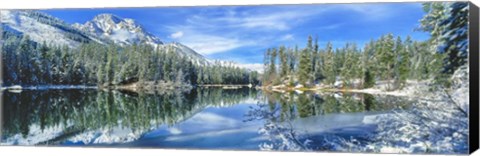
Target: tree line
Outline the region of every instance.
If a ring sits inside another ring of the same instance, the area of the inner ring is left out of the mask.
[[[311,87],[316,84],[333,85],[337,82],[348,88],[369,88],[374,86],[377,81],[384,81],[388,85],[387,89],[392,90],[402,88],[408,79],[415,80],[425,80],[431,78],[435,79],[439,84],[448,85],[447,78],[458,68],[467,63],[468,54],[467,21],[466,15],[468,7],[466,3],[460,2],[456,3],[424,3],[424,9],[427,13],[421,21],[420,30],[433,34],[428,41],[413,41],[409,35],[403,39],[390,33],[382,36],[377,39],[373,39],[361,49],[354,43],[347,43],[343,46],[334,48],[330,41],[321,49],[316,38],[309,36],[305,47],[300,49],[296,45],[294,48],[282,46],[267,49],[264,58],[264,73],[262,80],[263,86],[270,86],[284,84],[291,87],[301,83],[304,87]],[[439,14],[443,11],[450,14]]]
[[[397,88],[402,86],[408,78],[413,79],[424,79],[431,76],[438,66],[425,60],[433,60],[437,55],[429,53],[425,47],[425,43],[414,41],[409,37],[404,40],[399,36],[396,37],[392,34],[387,34],[376,40],[371,40],[362,50],[354,43],[348,43],[342,47],[334,49],[332,43],[328,42],[324,48],[320,50],[317,39],[314,43],[311,35],[309,36],[306,47],[302,49],[281,47],[267,50],[265,60],[265,66],[264,85],[276,85],[286,82],[290,85],[294,85],[297,82],[305,86],[311,86],[315,84],[322,83],[329,85],[333,85],[336,81],[341,81],[347,87],[355,87],[354,80],[361,80],[361,87],[365,88],[372,87],[376,81],[383,80],[392,80],[392,87]]]
[[[207,65],[195,64],[187,57],[178,54],[175,48],[168,46],[155,48],[152,46],[144,44],[138,44],[123,46],[112,44],[105,45],[96,43],[83,43],[77,48],[33,42],[27,35],[18,35],[7,31],[3,31],[2,56],[3,82],[5,86],[14,85],[21,85],[25,86],[36,85],[99,85],[103,86],[118,85],[135,82],[160,82],[195,85],[204,84],[255,84],[259,83],[256,77],[258,73],[230,65],[222,65],[218,63]]]

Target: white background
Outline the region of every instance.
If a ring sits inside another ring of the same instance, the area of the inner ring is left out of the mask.
[[[224,5],[244,5],[267,4],[299,4],[324,3],[379,2],[415,2],[415,0],[297,0],[293,1],[283,0],[209,0],[171,0],[167,1],[151,0],[0,0],[0,9],[37,9],[60,8],[84,8],[119,7],[173,6]],[[246,151],[232,151],[188,150],[159,149],[117,148],[95,148],[73,147],[22,147],[4,146],[0,148],[0,156],[17,155],[19,156],[24,155],[43,156],[41,155],[56,156],[58,155],[73,156],[99,155],[104,156],[108,155],[125,156],[142,156],[175,155],[188,155],[229,156],[244,156],[242,155],[255,156],[259,155],[266,156],[309,156],[328,155],[339,156],[347,155],[358,156],[362,155],[369,156],[374,156],[385,155],[396,156],[400,154],[365,154],[343,153],[328,153],[284,152],[268,152]],[[476,151],[473,155],[480,156],[480,152]],[[478,0],[472,0],[478,7]]]

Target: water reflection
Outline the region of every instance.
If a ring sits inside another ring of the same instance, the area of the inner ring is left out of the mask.
[[[387,95],[381,96],[375,96],[368,94],[353,93],[347,94],[336,93],[334,94],[318,94],[309,92],[301,94],[298,94],[294,92],[288,93],[265,93],[265,103],[269,104],[271,111],[276,107],[280,108],[282,113],[279,117],[281,120],[290,119],[297,117],[303,118],[311,116],[323,115],[335,113],[350,113],[359,112],[382,111],[389,110],[396,108],[404,109],[408,107],[411,102],[402,97],[391,96]]]
[[[185,91],[161,91],[141,92],[86,90],[26,90],[20,93],[4,92],[2,116],[3,120],[1,140],[1,145],[36,145],[89,146],[142,147],[210,149],[283,150],[332,150],[332,145],[325,141],[335,135],[337,142],[343,138],[353,138],[360,140],[374,130],[370,122],[366,120],[369,116],[385,112],[395,108],[407,108],[409,102],[401,98],[389,96],[374,96],[366,94],[327,94],[307,93],[299,94],[294,92],[281,94],[265,92],[247,88],[235,89],[196,89]]]
[[[15,93],[5,92],[3,101],[4,107],[2,114],[4,121],[2,125],[3,130],[2,139],[2,144],[19,144],[23,145],[42,144],[61,144],[65,139],[84,132],[94,130],[100,130],[104,132],[110,132],[113,130],[120,130],[127,131],[128,135],[136,135],[133,139],[138,138],[140,134],[159,126],[164,125],[173,125],[186,119],[208,106],[226,106],[235,104],[256,95],[255,90],[247,89],[228,90],[214,89],[197,89],[185,92],[125,93],[127,92],[111,91],[83,90],[60,90],[24,91],[20,93]],[[123,138],[125,142],[133,140]]]
[[[297,94],[292,92],[287,94],[273,93],[267,93],[263,103],[259,103],[256,107],[251,107],[247,114],[247,121],[254,121],[259,120],[264,121],[263,127],[259,128],[259,133],[268,137],[268,141],[261,143],[259,147],[263,150],[291,150],[298,151],[321,150],[338,150],[338,145],[350,144],[365,145],[368,140],[368,135],[372,135],[374,127],[364,120],[368,115],[397,108],[404,109],[408,108],[410,101],[403,98],[391,96],[378,96],[376,99],[373,95],[365,94],[347,94],[343,95],[333,94],[327,94],[321,95],[313,93]]]

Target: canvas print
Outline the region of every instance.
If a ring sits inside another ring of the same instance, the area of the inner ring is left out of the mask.
[[[1,10],[1,109],[0,146],[46,146],[183,149],[278,151],[440,154],[468,154],[469,120],[468,10],[469,2],[410,2],[406,3],[373,3],[219,6],[66,9],[24,10]]]

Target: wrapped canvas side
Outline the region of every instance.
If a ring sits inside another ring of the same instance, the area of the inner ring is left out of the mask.
[[[472,94],[470,97],[470,116],[469,120],[470,128],[470,138],[469,143],[470,147],[469,152],[472,153],[479,148],[479,106],[479,82],[478,84],[479,78],[479,19],[479,8],[474,3],[470,2],[469,25],[469,36],[470,62],[470,94]]]

